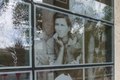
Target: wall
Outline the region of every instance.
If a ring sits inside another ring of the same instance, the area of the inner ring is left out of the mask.
[[[115,80],[120,80],[120,0],[115,0]]]

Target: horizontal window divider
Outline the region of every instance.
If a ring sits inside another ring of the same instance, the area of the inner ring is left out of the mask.
[[[15,68],[11,69],[0,69],[0,73],[3,72],[9,72],[22,71],[32,71],[32,68]]]
[[[72,65],[58,66],[48,66],[50,65],[47,66],[35,67],[35,70],[43,70],[50,69],[54,69],[67,68],[65,69],[69,68],[67,69],[72,68],[76,68],[74,69],[79,68],[81,69],[86,68],[90,68],[94,67],[92,68],[101,67],[106,67],[113,66],[115,64],[113,63],[96,63],[94,64],[86,64],[76,65]]]
[[[49,69],[47,70],[56,69],[61,69],[63,68],[66,69],[64,68],[69,69],[69,68],[72,69],[70,68],[77,69],[90,68],[103,67],[107,67],[112,66],[115,64],[113,63],[100,63],[102,64],[98,63],[94,63],[96,64],[86,64],[76,65],[72,65],[58,66],[47,66],[35,67],[34,70],[44,70]],[[1,69],[0,72],[10,72],[13,71],[11,72],[16,71],[32,71],[33,68],[9,68],[7,69]]]
[[[102,21],[100,22],[104,23],[108,25],[112,25],[113,27],[114,23],[104,20],[94,18],[84,15],[80,15],[82,14],[75,13],[69,10],[65,9],[55,6],[48,4],[44,3],[40,3],[32,2],[33,4],[38,6],[41,7],[39,6],[44,7],[50,9],[51,9],[62,12],[66,13],[77,16],[88,19],[92,20],[96,22],[97,21]]]
[[[22,2],[28,3],[32,3],[34,1],[32,0],[28,1],[30,0],[24,0],[26,1],[22,0]]]

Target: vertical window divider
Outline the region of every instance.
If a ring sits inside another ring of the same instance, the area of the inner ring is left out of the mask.
[[[84,29],[83,29],[83,65],[85,64],[85,26],[84,26]],[[83,80],[85,80],[85,68],[83,68]],[[85,24],[84,24],[85,25]]]
[[[31,12],[31,4],[29,4],[29,14],[30,12],[29,17],[30,21],[29,19],[30,29],[29,27],[30,31],[29,34],[30,40],[29,38],[30,42],[29,45],[30,43],[30,49],[29,54],[30,52],[29,56],[30,60],[29,62],[31,69],[32,67],[32,25],[31,21],[32,23]]]
[[[113,36],[112,41],[112,54],[113,58],[112,56],[113,66],[113,78],[111,79],[115,80],[115,0],[112,0],[112,4],[113,8],[112,13],[113,20],[112,33],[112,38]]]
[[[32,35],[32,77],[33,75],[32,80],[36,79],[35,78],[35,76],[34,69],[35,71],[34,58],[34,5],[33,0],[31,0],[31,22],[32,26],[31,24],[32,28],[31,26],[32,31],[31,29]]]

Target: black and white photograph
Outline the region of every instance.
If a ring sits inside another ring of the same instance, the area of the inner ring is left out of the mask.
[[[35,34],[34,32],[35,37],[34,38],[35,42],[34,46],[35,45],[34,52],[35,50],[35,64],[36,66],[47,65],[56,65],[73,64],[82,64],[83,58],[82,59],[83,51],[83,32],[84,28],[83,27],[84,23],[83,19],[76,16],[72,16],[65,14],[55,12],[48,10],[43,9],[38,7],[36,7],[36,15]]]

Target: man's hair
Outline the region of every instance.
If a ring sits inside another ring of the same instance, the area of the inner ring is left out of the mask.
[[[65,14],[62,14],[62,13],[56,13],[54,14],[54,22],[55,22],[55,21],[57,18],[64,18],[66,20],[68,27],[71,27],[71,23],[69,18],[68,15]],[[54,24],[56,24],[54,23]]]

